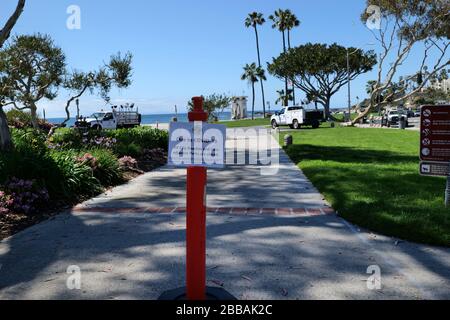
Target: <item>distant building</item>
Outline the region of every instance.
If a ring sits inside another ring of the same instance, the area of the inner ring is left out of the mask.
[[[450,79],[445,79],[447,80],[437,81],[430,84],[430,87],[436,90],[441,90],[447,93],[450,93]]]
[[[232,120],[237,120],[246,119],[247,117],[247,102],[248,100],[246,96],[243,96],[239,97],[234,97],[232,101],[232,107],[231,112]]]

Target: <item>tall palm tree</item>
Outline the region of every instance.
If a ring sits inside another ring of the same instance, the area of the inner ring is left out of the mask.
[[[253,63],[251,64],[246,64],[244,68],[244,72],[241,77],[241,80],[246,80],[252,87],[252,120],[254,120],[255,102],[255,83],[259,81],[263,81],[266,79],[264,70],[260,67],[255,64],[257,63]]]
[[[278,95],[278,98],[275,103],[277,104],[280,103],[284,106],[288,106],[289,105],[285,102],[288,101],[293,100],[292,95],[292,90],[288,89],[288,91],[283,90],[279,90],[277,91]]]
[[[248,15],[245,21],[245,26],[248,28],[253,27],[255,32],[257,52],[258,64],[259,67],[262,68],[261,63],[260,51],[259,40],[258,28],[257,27],[264,24],[265,20],[262,13],[254,12]],[[265,98],[264,85],[264,81],[261,81],[261,87],[262,97],[263,107],[264,119],[266,115],[266,105]]]
[[[286,22],[287,37],[288,49],[291,49],[291,30],[295,28],[300,26],[300,22],[296,16],[288,9],[284,11]],[[292,85],[292,91],[293,103],[296,104],[295,90],[295,86],[293,82]]]
[[[285,54],[287,50],[286,43],[286,38],[287,24],[288,20],[287,18],[286,11],[281,9],[279,9],[274,12],[274,14],[269,16],[269,19],[273,21],[272,29],[276,29],[282,33],[283,47],[283,51]],[[288,80],[286,77],[285,82],[285,92],[288,92],[289,88],[288,87]],[[284,105],[288,105],[289,101],[286,100]]]

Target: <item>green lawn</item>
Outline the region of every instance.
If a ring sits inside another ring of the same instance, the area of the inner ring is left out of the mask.
[[[360,226],[386,235],[398,237],[402,239],[438,245],[450,246],[450,209],[445,209],[444,200],[445,178],[423,177],[419,175],[419,132],[378,129],[339,128],[326,128],[314,130],[302,130],[293,132],[294,145],[288,148],[287,152],[339,213],[348,220]]]
[[[270,126],[270,119],[257,118],[259,119],[251,120],[245,120],[229,121],[225,121],[219,123],[225,125],[229,128],[247,127],[258,126]]]

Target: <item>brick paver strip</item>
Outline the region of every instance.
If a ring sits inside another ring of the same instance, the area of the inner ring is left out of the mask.
[[[232,212],[232,214],[240,215],[244,215],[247,214],[247,208],[233,208],[231,212]]]
[[[331,215],[335,214],[335,210],[329,207],[317,208],[229,208],[223,207],[217,208],[209,207],[207,211],[210,213],[224,214],[241,215],[278,215],[282,216],[299,215]],[[162,214],[185,213],[186,209],[185,207],[137,208],[111,207],[88,207],[78,206],[73,208],[73,212],[90,212],[113,213],[139,213]]]
[[[292,213],[292,209],[290,208],[278,208],[277,211],[277,215],[291,215]]]
[[[262,209],[258,208],[247,208],[247,214],[255,215],[260,214],[261,214]]]
[[[293,208],[292,211],[294,215],[303,215],[307,214],[307,212],[305,208]]]
[[[314,215],[323,215],[323,214],[320,208],[308,208],[307,211],[309,214]]]
[[[327,215],[335,215],[336,213],[336,212],[333,208],[327,207],[323,208],[322,209],[323,213]]]

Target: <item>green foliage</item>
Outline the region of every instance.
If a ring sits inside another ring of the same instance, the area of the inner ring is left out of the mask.
[[[32,120],[32,116],[30,112],[22,111],[14,108],[6,112],[7,121],[9,126],[18,129],[24,129],[33,127]],[[39,129],[44,130],[42,131],[49,132],[53,125],[36,116]]]
[[[65,149],[71,149],[69,148],[79,149],[83,147],[82,139],[83,141],[83,135],[81,131],[73,128],[58,128],[55,132],[50,139],[50,143],[51,142],[60,146]]]
[[[83,134],[81,131],[73,128],[61,128],[57,130],[51,139],[51,142],[66,150],[72,149],[79,150],[85,150],[91,140],[101,140],[105,138],[116,141],[110,145],[112,150],[118,157],[127,156],[137,157],[141,156],[144,149],[156,149],[160,148],[164,150],[168,149],[168,132],[147,127],[137,127],[130,129],[106,130],[98,131],[92,130]]]
[[[208,113],[209,121],[213,122],[217,120],[219,113],[223,112],[225,109],[229,107],[232,100],[233,99],[225,94],[212,94],[207,96],[203,96],[203,100],[204,110]],[[194,107],[193,102],[189,100],[188,105],[189,111],[193,111]]]
[[[409,40],[418,41],[424,40],[430,37],[450,37],[450,21],[448,18],[448,13],[450,10],[450,1],[422,0],[418,1],[404,0],[367,0],[366,8],[373,5],[381,8],[382,17],[386,19],[392,19],[400,22],[399,27],[398,34]],[[365,11],[360,18],[365,23],[371,18],[371,14]]]
[[[133,143],[128,144],[122,143],[118,143],[114,149],[114,151],[119,157],[124,156],[138,157],[142,155],[143,151],[143,148],[138,145],[139,144]]]
[[[98,179],[94,176],[92,168],[85,164],[80,163],[76,161],[78,154],[74,151],[52,151],[50,154],[51,158],[58,168],[58,174],[61,178],[62,186],[66,196],[74,196],[76,200],[77,198],[96,195],[102,191],[101,185]]]
[[[13,151],[0,153],[0,184],[5,183],[9,178],[14,177],[30,180],[36,180],[38,184],[48,189],[51,199],[62,200],[72,202],[98,194],[103,188],[122,182],[122,175],[117,157],[112,151],[103,149],[95,149],[86,151],[73,149],[61,150],[51,150],[47,147],[44,134],[30,129],[28,130],[13,130],[12,134],[14,145]],[[86,154],[90,153],[95,159],[95,167],[78,159]],[[64,129],[65,138],[74,134],[69,130]]]
[[[101,97],[107,101],[109,101],[109,93],[112,87],[115,86],[119,88],[126,88],[131,85],[132,67],[132,54],[128,53],[123,56],[119,52],[118,54],[111,56],[109,63],[105,64],[96,71],[84,72],[76,70],[67,75],[63,85],[65,89],[69,90],[72,95],[68,101],[67,101],[65,110],[67,115],[67,117],[64,123],[68,122],[70,118],[70,113],[69,109],[72,102],[84,95],[87,91],[92,94],[96,91],[98,91]]]
[[[123,180],[118,159],[111,151],[103,149],[97,149],[89,151],[95,158],[97,162],[97,166],[94,170],[94,176],[99,180],[102,185],[106,187],[116,185],[122,182]]]
[[[11,101],[17,104],[21,103],[30,109],[33,120],[36,120],[36,107],[35,103],[43,98],[54,99],[58,88],[62,83],[65,72],[65,56],[60,48],[56,46],[51,38],[47,35],[38,34],[32,35],[23,35],[14,37],[10,43],[0,53],[0,94],[7,102]]]
[[[351,48],[346,48],[337,44],[328,45],[324,44],[315,44],[309,43],[292,49],[285,53],[282,53],[278,58],[274,58],[268,69],[271,74],[283,80],[287,78],[292,79],[295,86],[304,91],[307,95],[316,97],[319,103],[325,107],[327,113],[329,114],[330,99],[335,94],[344,86],[348,83],[347,58],[347,53],[352,52],[349,56],[350,80],[353,80],[361,74],[370,71],[377,62],[376,56],[373,51],[365,52],[361,49]]]
[[[120,152],[126,146],[134,144],[134,146],[130,148],[138,152],[138,148],[143,149],[155,149],[159,148],[167,150],[168,146],[168,133],[165,131],[149,128],[151,127],[137,127],[131,129],[105,130],[104,133],[106,137],[112,138],[117,140],[117,145],[114,151],[119,157],[124,156],[133,156],[133,155]],[[138,156],[136,153],[134,156]],[[139,148],[134,147],[136,146]]]

